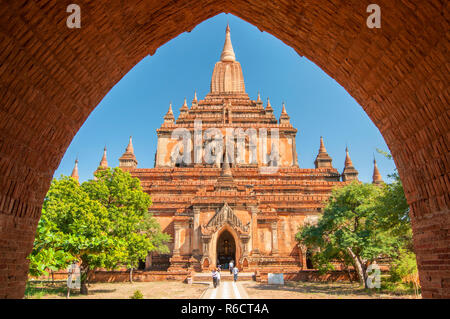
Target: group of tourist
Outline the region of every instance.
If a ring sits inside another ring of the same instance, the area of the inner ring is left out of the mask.
[[[219,264],[217,268],[212,270],[212,276],[214,288],[216,288],[219,284],[220,286],[221,272],[221,265]],[[237,282],[239,270],[232,260],[229,264],[229,268],[230,274],[233,274],[234,276],[234,281]]]

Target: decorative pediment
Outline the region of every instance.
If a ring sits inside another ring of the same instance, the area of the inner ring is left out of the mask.
[[[222,208],[218,211],[216,213],[210,220],[206,226],[202,225],[202,234],[209,234],[213,233],[221,228],[224,224],[228,224],[240,234],[245,234],[249,232],[249,223],[244,225],[242,221],[235,215],[231,207],[225,202]]]

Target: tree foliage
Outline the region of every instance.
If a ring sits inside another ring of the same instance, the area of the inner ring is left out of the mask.
[[[316,225],[310,225],[302,228],[297,235],[297,240],[308,246],[319,248],[314,259],[319,268],[333,269],[332,261],[337,259],[348,263],[352,263],[358,273],[361,283],[365,283],[367,275],[366,270],[370,263],[382,256],[392,256],[399,245],[397,238],[389,231],[379,227],[380,217],[377,212],[377,202],[383,193],[382,189],[371,184],[363,184],[354,182],[346,186],[334,189],[321,217]]]
[[[36,239],[34,243],[33,250],[29,257],[30,263],[29,271],[32,276],[36,276],[49,275],[49,271],[53,272],[66,267],[74,258],[71,254],[63,250],[59,250],[55,247],[61,246],[63,234],[57,231],[55,224],[48,220],[44,211],[37,227]]]
[[[40,234],[36,237],[35,246],[30,258],[34,268],[40,269],[52,266],[52,262],[43,262],[38,249],[48,241],[47,246],[66,257],[64,262],[58,266],[67,266],[74,258],[81,263],[82,278],[82,292],[87,293],[86,281],[90,271],[98,268],[115,269],[124,265],[130,268],[135,268],[140,260],[145,259],[148,252],[156,250],[167,251],[166,242],[170,239],[169,235],[162,233],[156,220],[148,212],[148,208],[152,203],[150,197],[142,190],[139,180],[118,168],[98,171],[95,175],[97,179],[85,182],[81,185],[71,178],[62,176],[59,180],[54,179],[44,201],[41,221],[44,233]]]
[[[338,261],[345,266],[352,265],[357,272],[361,283],[366,284],[368,266],[379,258],[388,257],[392,260],[393,277],[406,276],[406,272],[416,272],[415,256],[412,249],[412,234],[409,216],[409,209],[398,173],[394,172],[390,177],[394,182],[380,186],[355,182],[343,187],[333,189],[332,193],[326,204],[323,215],[315,225],[304,225],[296,235],[296,239],[301,243],[314,249],[313,261],[318,269],[324,271],[334,269],[332,261]],[[379,151],[389,159],[392,159],[392,155]]]
[[[378,213],[381,217],[382,224],[379,225],[385,229],[389,229],[399,236],[403,237],[408,248],[412,251],[412,233],[409,212],[410,211],[404,192],[403,186],[397,171],[388,175],[393,182],[385,185],[384,192],[378,203]],[[376,150],[388,159],[392,159],[391,155],[380,150]]]

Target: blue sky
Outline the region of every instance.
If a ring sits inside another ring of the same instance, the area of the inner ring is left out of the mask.
[[[157,139],[156,134],[171,101],[176,118],[186,96],[190,107],[195,89],[200,100],[208,93],[214,64],[219,60],[224,41],[226,24],[230,24],[232,41],[237,60],[241,63],[247,92],[251,99],[256,99],[258,90],[265,105],[269,96],[275,115],[279,117],[283,100],[292,123],[298,130],[296,142],[300,168],[313,168],[315,158],[318,152],[320,135],[324,137],[325,145],[335,168],[342,172],[345,156],[345,148],[348,144],[351,158],[362,182],[371,182],[373,168],[373,154],[375,153],[379,169],[385,181],[395,167],[393,161],[388,160],[376,152],[376,148],[389,151],[379,131],[354,99],[341,86],[318,67],[273,36],[230,14],[221,14],[200,24],[189,33],[184,33],[159,48],[153,56],[147,56],[124,76],[106,96],[91,114],[74,138],[54,175],[70,175],[76,158],[78,155],[80,180],[84,181],[92,178],[92,174],[99,164],[105,144],[108,151],[109,166],[118,166],[118,159],[124,152],[131,134],[139,168],[153,168]]]

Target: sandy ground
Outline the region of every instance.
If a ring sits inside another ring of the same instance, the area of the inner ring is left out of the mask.
[[[112,283],[94,283],[89,286],[89,295],[80,295],[78,290],[72,290],[70,298],[77,299],[129,299],[138,289],[145,299],[196,299],[201,297],[206,298],[233,298],[266,299],[344,299],[395,298],[417,298],[413,295],[397,295],[364,290],[358,284],[342,283],[285,282],[285,286],[271,285],[249,281],[239,282],[238,289],[233,289],[230,283],[224,283],[223,288],[227,291],[223,292],[218,288],[213,297],[212,293],[214,289],[210,283],[206,284],[195,283],[191,285],[175,281],[162,281],[158,282]],[[28,294],[27,298],[38,298],[47,299],[66,298],[67,289],[63,281],[53,286],[46,283],[33,283],[33,295]],[[237,290],[240,296],[235,296]]]
[[[415,298],[414,295],[401,295],[386,294],[374,292],[368,292],[358,286],[358,284],[342,283],[324,283],[302,282],[288,282],[283,286],[271,285],[252,282],[245,282],[243,284],[250,299],[335,299],[359,299],[386,298],[390,299],[401,298]]]
[[[89,295],[81,295],[76,290],[72,290],[70,298],[77,299],[128,299],[133,295],[136,290],[140,291],[145,299],[198,299],[208,287],[208,285],[200,284],[193,284],[191,285],[180,282],[172,281],[163,281],[161,282],[136,282],[132,284],[128,283],[94,283],[89,286]],[[66,298],[66,292],[67,292],[66,288],[60,288],[58,292],[40,296],[41,299],[45,299]],[[64,293],[60,290],[65,290]]]

